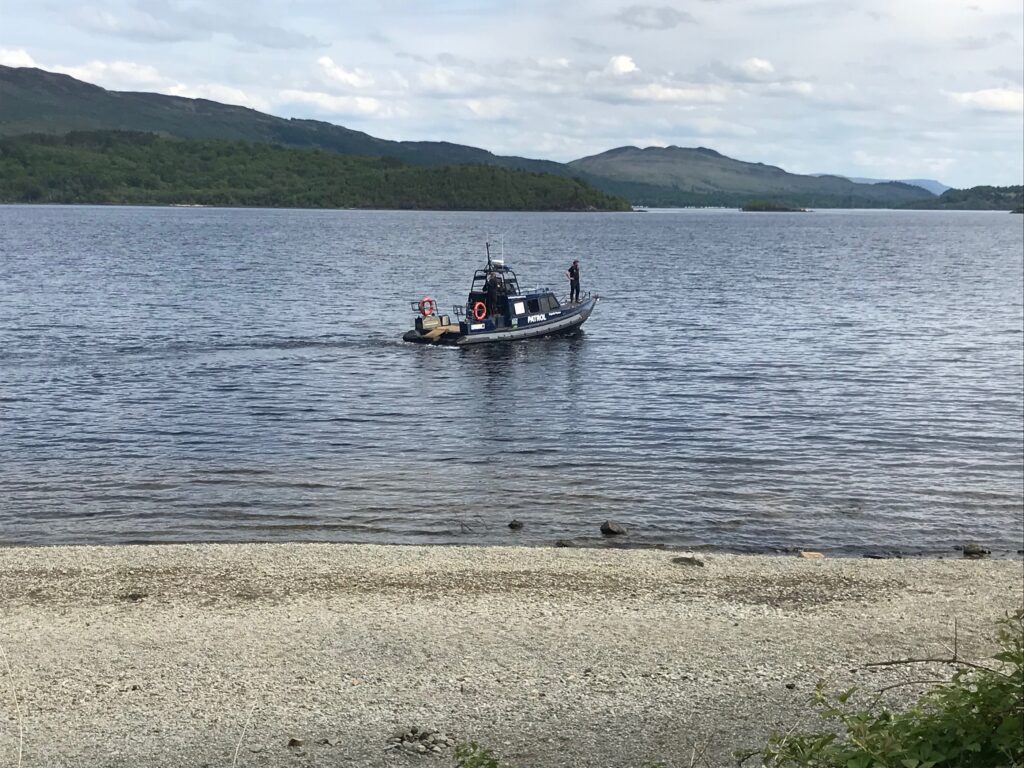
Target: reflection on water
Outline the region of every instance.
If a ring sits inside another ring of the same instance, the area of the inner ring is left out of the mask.
[[[749,551],[810,547],[853,553],[867,551],[945,552],[971,538],[1006,552],[1020,548],[1024,409],[1022,221],[1005,215],[920,212],[822,212],[800,217],[761,217],[710,211],[634,215],[485,214],[0,207],[0,542],[13,543],[222,540],[328,540],[401,542],[544,543],[559,538],[590,539],[607,516],[628,524],[633,541]],[[605,296],[581,335],[459,350],[404,345],[408,300],[429,292],[444,306],[462,301],[487,232],[504,231],[509,260],[526,283],[564,288],[562,272],[573,257],[582,258],[588,287]],[[520,532],[506,528],[513,516],[527,524]]]

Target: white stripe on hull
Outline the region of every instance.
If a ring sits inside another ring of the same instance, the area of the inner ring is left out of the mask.
[[[567,330],[580,325],[587,320],[598,300],[593,299],[589,307],[564,319],[549,323],[544,323],[529,327],[483,333],[471,333],[458,340],[456,344],[460,346],[495,341],[508,341],[532,338]]]

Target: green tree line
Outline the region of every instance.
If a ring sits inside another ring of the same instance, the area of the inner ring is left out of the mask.
[[[0,203],[179,204],[230,206],[468,210],[631,210],[628,201],[600,191],[578,179],[482,165],[410,166],[395,158],[366,158],[241,141],[172,139],[141,132],[99,131],[73,132],[62,136],[24,135],[0,140]]]
[[[911,206],[917,208],[953,210],[1014,210],[1024,206],[1024,185],[1003,187],[979,186],[966,189],[949,189],[936,199]]]

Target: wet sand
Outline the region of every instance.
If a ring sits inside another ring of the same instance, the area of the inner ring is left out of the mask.
[[[862,668],[869,662],[909,656],[947,656],[956,620],[961,655],[985,656],[995,619],[1021,604],[1024,567],[1020,561],[803,559],[700,554],[703,566],[675,562],[679,552],[578,549],[309,545],[0,548],[0,640],[11,670],[0,669],[0,765],[17,765],[21,711],[22,766],[355,766],[452,765],[451,753],[416,757],[388,747],[390,736],[411,726],[441,730],[461,740],[479,740],[518,768],[565,766],[637,766],[656,760],[689,766],[694,747],[705,750],[706,765],[731,765],[731,750],[760,743],[769,730],[794,725],[817,679],[874,689],[921,673],[904,667]]]

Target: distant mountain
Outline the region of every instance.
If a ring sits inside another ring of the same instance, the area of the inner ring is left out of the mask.
[[[791,174],[778,167],[735,160],[708,148],[650,147],[643,149],[627,146],[570,162],[569,167],[584,174],[596,184],[599,178],[613,183],[601,183],[600,188],[625,195],[635,203],[654,205],[741,205],[752,199],[804,207],[895,207],[934,197],[931,193],[916,186],[895,182],[872,185],[857,184],[845,178],[834,176],[812,176]]]
[[[906,206],[921,209],[1014,211],[1024,205],[1024,186],[995,187],[991,186],[979,186],[966,189],[949,189],[940,196],[929,201],[924,201]]]
[[[416,165],[441,165],[475,163],[566,175],[564,165],[549,161],[497,156],[483,149],[444,142],[397,142],[377,138],[365,133],[322,121],[279,118],[247,108],[210,101],[151,93],[110,91],[65,75],[37,69],[0,66],[0,137],[34,133],[64,134],[71,131],[116,130],[149,132],[189,139],[223,139],[270,143],[293,147],[322,149],[340,154],[373,157],[392,157]]]
[[[37,133],[62,135],[74,131],[119,130],[151,133],[191,140],[239,140],[376,158],[392,158],[411,165],[430,166],[477,164],[578,178],[607,193],[624,197],[635,204],[653,206],[741,206],[754,199],[794,207],[899,207],[934,197],[920,187],[899,183],[857,184],[841,177],[793,175],[777,167],[731,159],[709,149],[623,147],[565,164],[543,160],[496,155],[484,149],[444,142],[391,141],[322,121],[279,118],[247,108],[209,101],[150,93],[114,92],[63,75],[32,68],[0,67],[0,137]]]
[[[927,190],[937,196],[941,194],[952,187],[936,180],[930,179],[904,179],[894,180],[878,179],[859,177],[844,177],[856,183],[863,184],[870,184],[889,183],[893,181],[920,187]]]

